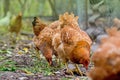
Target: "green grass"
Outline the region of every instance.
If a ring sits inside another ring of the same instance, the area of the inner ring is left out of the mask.
[[[71,79],[63,77],[63,78],[60,79],[62,80],[71,80]]]
[[[14,71],[18,68],[15,66],[15,62],[11,60],[6,60],[5,62],[0,65],[0,71]]]
[[[7,60],[3,63],[0,65],[0,71],[12,71],[21,70],[33,73],[35,74],[36,73],[41,73],[46,76],[54,74],[52,73],[56,71],[60,69],[59,68],[51,67],[48,65],[47,61],[43,59],[43,60],[40,61],[36,59],[34,61],[34,65],[32,66],[27,66],[27,65],[24,67],[17,67],[15,62],[11,60]],[[5,58],[0,57],[3,58],[1,60]]]
[[[11,49],[6,49],[4,50],[0,50],[0,54],[11,54]]]
[[[12,59],[4,59],[8,56],[5,55],[9,55],[14,54],[12,48],[8,49],[7,48],[3,50],[0,49],[0,71],[9,71],[13,72],[19,70],[25,71],[26,72],[35,74],[40,73],[44,75],[45,76],[53,75],[54,72],[59,71],[59,70],[64,68],[64,66],[62,63],[60,67],[50,67],[45,59],[42,58],[41,61],[34,57],[31,58],[34,60],[34,64],[31,66],[26,65],[22,67],[21,67],[17,65],[16,64]],[[33,33],[32,31],[32,27],[31,26],[27,27],[28,26],[24,27],[23,27],[21,31],[22,31],[25,32],[23,31],[30,33],[28,32]],[[1,36],[5,36],[8,31],[7,29],[3,27],[3,28],[0,29],[0,34]],[[71,80],[68,78],[63,78],[60,80]],[[5,39],[1,37],[0,39],[2,39],[1,42]],[[35,53],[33,51],[30,53]],[[15,45],[16,47],[16,44]]]
[[[48,75],[50,75],[54,72],[60,69],[52,67],[50,67],[45,59],[43,59],[40,61],[34,57],[33,56],[34,61],[34,65],[32,66],[27,66],[27,65],[24,67],[20,67],[16,66],[15,62],[14,61],[10,61],[9,59],[4,61],[4,63],[1,63],[0,66],[0,71],[13,71],[20,70],[24,70],[28,71],[32,73],[41,73],[47,76]],[[5,56],[11,54],[12,50],[11,52],[11,49],[7,49],[1,50],[0,48],[0,61],[4,60],[7,56]],[[25,32],[23,31],[30,33],[28,32],[33,33],[32,30],[32,26],[24,25],[23,26],[21,30],[21,31]],[[6,27],[1,27],[0,31],[0,35],[6,35],[8,32],[8,28]],[[3,39],[2,37],[1,39]]]
[[[50,67],[47,62],[47,61],[43,59],[40,61],[36,59],[35,58],[34,65],[29,67],[30,66],[27,66],[23,68],[22,69],[22,70],[26,70],[32,73],[41,73],[46,76],[53,74],[53,72],[54,72],[60,69],[61,68]]]

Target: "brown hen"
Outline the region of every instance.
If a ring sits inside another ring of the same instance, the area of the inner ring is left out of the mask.
[[[66,62],[67,64],[69,60],[70,61],[76,64],[76,68],[77,68],[79,73],[82,75],[81,71],[78,68],[77,64],[83,64],[86,69],[88,68],[88,65],[90,61],[90,47],[92,42],[88,35],[87,36],[86,32],[82,31],[79,27],[77,20],[78,20],[78,17],[74,17],[74,15],[72,14],[64,13],[66,14],[60,15],[59,20],[61,22],[60,27],[60,31],[54,35],[53,40],[53,44],[54,48],[57,52],[59,56],[60,60],[61,58],[63,62],[67,65]],[[70,71],[68,68],[67,69]]]
[[[50,64],[48,65],[53,65],[52,58],[53,53],[56,57],[57,55],[57,54],[52,45],[52,40],[53,36],[57,31],[58,28],[57,27],[61,24],[57,21],[56,21],[50,24],[51,25],[47,25],[43,23],[42,23],[40,19],[35,17],[33,23],[33,30],[35,35],[33,39],[34,44],[35,44],[37,51],[38,52],[40,50],[42,54],[43,52],[43,54],[48,62]],[[37,57],[38,55],[39,57],[39,53],[37,53]]]
[[[118,29],[114,27],[108,30],[107,31],[107,32],[109,36],[107,38],[103,38],[101,41],[101,43],[99,47],[96,51],[92,57],[92,61],[94,62],[95,67],[88,73],[89,77],[93,80],[119,80],[120,78],[120,64],[119,66],[120,60],[120,31],[116,30]]]

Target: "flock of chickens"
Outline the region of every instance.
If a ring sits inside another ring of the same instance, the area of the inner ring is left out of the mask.
[[[68,62],[70,62],[74,63],[80,75],[83,75],[78,66],[78,64],[83,64],[83,65],[87,70],[90,63],[90,48],[92,44],[92,42],[87,33],[80,29],[79,25],[78,24],[78,17],[75,17],[74,14],[72,14],[64,13],[64,14],[59,16],[59,20],[56,21],[48,25],[43,23],[39,18],[35,17],[34,16],[34,21],[32,22],[33,26],[33,30],[35,35],[33,39],[33,41],[36,47],[37,53],[40,49],[41,52],[45,57],[49,64],[49,65],[53,65],[52,56],[55,55],[57,59],[58,59],[63,62],[66,66],[67,70],[71,72],[72,75],[73,73],[68,67]],[[120,78],[120,64],[119,66],[120,60],[120,42],[119,44],[120,38],[120,31],[116,28],[114,27],[108,30],[107,29],[108,37],[102,39],[98,49],[95,52],[92,56],[92,60],[94,64],[94,67],[86,74],[93,80],[119,80]],[[37,54],[39,54],[38,52]]]
[[[77,65],[78,64],[83,64],[86,69],[88,68],[88,64],[90,63],[90,47],[92,43],[92,42],[88,35],[83,31],[79,28],[77,20],[78,20],[78,17],[74,17],[74,15],[72,14],[65,13],[59,17],[59,20],[54,22],[49,25],[47,25],[41,22],[40,19],[39,19],[35,17],[33,23],[33,29],[35,36],[33,39],[34,44],[36,45],[36,49],[41,51],[45,57],[49,64],[49,65],[53,65],[52,56],[53,55],[55,55],[58,59],[62,60],[62,62],[66,64],[67,70],[71,72],[72,75],[73,73],[69,69],[67,66],[69,61],[75,63],[76,67],[77,68],[79,73],[82,75],[82,74]]]
[[[33,41],[35,46],[36,52],[37,57],[40,59],[40,55],[39,51],[41,51],[41,52],[46,59],[50,66],[52,66],[54,65],[52,60],[53,55],[55,55],[57,60],[58,59],[61,63],[61,61],[66,65],[67,71],[74,75],[72,71],[68,67],[68,63],[70,62],[74,63],[77,70],[80,75],[84,75],[83,74],[80,69],[79,70],[78,64],[83,64],[87,71],[89,65],[91,61],[94,63],[94,67],[90,68],[92,69],[86,74],[93,80],[119,80],[120,78],[120,64],[119,66],[120,60],[120,31],[115,27],[110,28],[112,29],[107,29],[106,31],[108,35],[108,36],[102,39],[98,49],[95,52],[92,56],[90,56],[92,41],[85,31],[81,30],[78,23],[78,17],[73,14],[70,14],[66,12],[62,15],[60,15],[58,20],[50,24],[49,25],[42,22],[38,17],[34,17],[34,21],[32,22],[33,26],[33,30],[34,34]],[[10,21],[10,26],[9,30],[11,33],[14,32],[18,35],[20,31],[22,24],[22,15],[21,13],[17,16],[12,18],[11,23]],[[115,25],[113,26],[119,26],[120,21],[116,19],[115,20]]]

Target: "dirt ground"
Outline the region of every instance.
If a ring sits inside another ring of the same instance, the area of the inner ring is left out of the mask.
[[[27,35],[20,35],[19,38],[11,38],[9,34],[7,34],[0,37],[0,80],[88,80],[88,77],[86,75],[82,76],[79,76],[76,72],[74,76],[73,76],[66,72],[66,69],[64,65],[62,63],[60,67],[59,65],[55,63],[56,64],[55,67],[50,67],[44,57],[42,56],[40,61],[37,57],[36,59],[34,47],[32,40],[32,36],[33,37],[31,34],[26,36]],[[81,65],[80,67],[82,71],[82,72],[86,73],[86,71]],[[54,63],[55,62],[55,58],[53,58]]]

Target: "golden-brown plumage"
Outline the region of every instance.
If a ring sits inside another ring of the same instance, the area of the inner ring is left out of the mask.
[[[34,16],[34,21],[32,22],[33,26],[33,31],[36,36],[38,36],[40,33],[47,25],[40,20],[39,18],[35,17]]]
[[[83,41],[79,41],[73,49],[71,53],[70,54],[72,55],[69,56],[71,61],[74,63],[79,64],[83,64],[86,69],[88,69],[88,66],[90,62],[90,46],[87,42]]]
[[[84,68],[87,68],[90,61],[90,47],[92,42],[88,35],[83,31],[79,28],[77,20],[79,18],[73,16],[75,15],[71,14],[71,15],[67,13],[64,14],[59,17],[59,19],[60,23],[61,21],[60,30],[57,34],[54,35],[53,40],[53,44],[55,45],[53,45],[55,49],[58,53],[59,57],[60,58],[64,61],[63,62],[67,63],[69,60],[76,64],[82,64],[86,67]]]
[[[41,22],[38,18],[34,18],[33,25],[33,30],[35,35],[33,39],[33,41],[36,47],[36,49],[41,51],[50,65],[54,64],[52,62],[52,55],[55,54],[53,55],[57,56],[57,54],[52,45],[52,39],[53,35],[57,32],[57,26],[59,26],[59,22],[57,21],[54,22],[49,25],[47,25],[43,23],[41,23]]]
[[[66,63],[69,61],[70,61],[76,64],[83,64],[87,70],[90,59],[90,47],[92,42],[88,35],[83,31],[80,29],[77,21],[78,17],[74,17],[74,15],[72,14],[70,15],[67,13],[64,14],[59,17],[59,20],[52,23],[46,27],[44,27],[44,29],[38,31],[39,28],[34,28],[35,27],[39,27],[41,26],[37,26],[40,24],[37,25],[33,23],[33,27],[34,33],[36,33],[36,32],[37,31],[37,34],[38,33],[33,39],[34,42],[38,50],[42,50],[41,51],[51,66],[52,64],[52,56],[54,53],[57,57],[57,54],[61,60],[62,59],[63,62]],[[81,73],[77,65],[76,66],[76,67],[80,73],[81,75]],[[36,22],[35,19],[34,22]],[[35,29],[36,29],[38,29],[36,30]]]
[[[105,38],[104,37],[101,41],[101,43],[99,47],[96,51],[92,57],[92,61],[94,62],[95,67],[90,71],[88,75],[93,79],[91,80],[119,80],[120,78],[120,67],[119,62],[120,64],[120,34],[119,36],[120,32],[120,31],[116,30],[118,29],[114,27],[112,28],[107,30],[107,32],[109,36]],[[101,71],[102,73],[102,74],[100,73]]]

